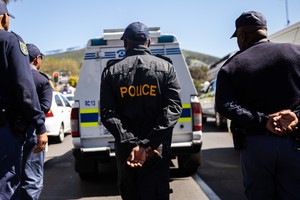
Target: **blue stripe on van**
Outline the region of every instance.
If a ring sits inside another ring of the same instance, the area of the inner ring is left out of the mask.
[[[189,117],[191,117],[191,109],[189,108],[183,108],[182,111],[180,118]]]
[[[181,54],[180,49],[178,48],[169,48],[167,49],[166,50],[166,55],[172,55]]]
[[[151,53],[155,55],[156,54],[164,55],[164,49],[151,49]]]
[[[174,55],[181,54],[181,52],[179,48],[167,48],[166,51],[162,48],[163,49],[152,49],[150,50],[153,55],[159,54],[162,55]],[[119,51],[104,52],[104,56],[101,56],[101,59],[108,59],[123,58],[124,56],[123,54],[117,53],[121,50],[117,50]],[[84,57],[84,60],[98,59],[100,58],[97,58],[95,53],[86,53]],[[124,51],[122,48],[121,51]]]
[[[90,122],[98,122],[98,113],[82,113],[80,114],[81,118],[81,123]]]
[[[84,61],[85,60],[95,59],[96,57],[95,58],[95,53],[86,53],[84,57]]]

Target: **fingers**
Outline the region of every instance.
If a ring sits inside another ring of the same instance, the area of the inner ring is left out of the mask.
[[[146,160],[146,150],[144,148],[137,146],[133,148],[128,158],[127,159],[127,165],[130,167],[136,168],[137,167],[142,167]]]
[[[47,142],[48,142],[48,137],[46,133],[42,133],[44,134],[37,135],[37,143],[33,150],[33,153],[38,153],[44,150],[45,150]]]
[[[44,150],[45,150],[45,149],[47,142],[42,142],[38,144],[34,147],[33,152],[34,153],[38,153]]]
[[[276,113],[269,115],[269,119],[271,119],[273,128],[267,125],[267,129],[272,132],[276,134],[281,136],[292,132],[297,129],[298,121],[298,119],[295,113],[294,114],[291,110],[287,109],[288,110],[283,110],[277,113]]]
[[[131,152],[126,162],[128,166],[135,168],[138,167],[142,167],[146,161],[154,157],[161,157],[161,156],[158,150],[154,150],[150,147],[144,148],[139,148],[135,147]]]

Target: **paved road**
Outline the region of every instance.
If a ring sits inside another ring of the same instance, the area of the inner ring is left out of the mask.
[[[244,200],[245,198],[243,193],[242,178],[239,160],[239,153],[234,150],[231,137],[226,130],[220,130],[215,127],[213,121],[208,121],[203,128],[203,149],[202,151],[203,163],[198,170],[198,174],[191,177],[186,177],[176,173],[176,169],[172,169],[172,178],[170,183],[172,188],[171,195],[171,200],[205,200],[209,199],[216,200],[220,199],[225,200]],[[70,150],[72,147],[71,138],[68,134],[63,144],[49,144],[49,150],[46,155],[45,172],[45,187],[42,194],[41,199],[50,200],[78,199],[89,200],[99,199],[112,200],[120,199],[116,186],[116,175],[113,165],[103,165],[101,170],[100,179],[89,182],[80,181],[78,174],[74,170],[74,161]]]
[[[100,165],[100,173],[99,177],[91,181],[82,181],[74,170],[74,159],[70,150],[72,146],[70,134],[68,135],[62,144],[50,144],[49,149],[46,155],[44,184],[44,188],[40,200],[69,200],[73,199],[88,200],[120,200],[121,198],[116,187],[116,179],[117,179],[115,167],[113,163]],[[195,180],[195,177],[198,181],[197,175],[187,177],[180,174],[176,169],[176,162],[174,167],[171,171],[172,175],[170,181],[171,190],[170,197],[171,200],[208,200],[207,196],[201,189]]]
[[[220,130],[214,126],[214,121],[208,120],[208,122],[203,125],[203,138],[202,161],[202,166],[199,166],[198,173],[202,180],[213,190],[215,194],[223,200],[242,200],[246,199],[243,192],[243,185],[240,162],[239,156],[239,152],[234,150],[231,135],[225,130]]]

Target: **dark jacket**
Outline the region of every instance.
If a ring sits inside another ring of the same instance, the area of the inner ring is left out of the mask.
[[[152,55],[148,49],[142,46],[128,50],[124,59],[106,68],[103,72],[101,82],[100,107],[101,120],[104,125],[114,136],[117,142],[128,143],[150,146],[156,149],[161,143],[166,143],[170,144],[172,131],[181,113],[181,109],[180,88],[177,75],[171,63],[165,60]]]
[[[29,124],[36,126],[36,134],[46,133],[45,124],[44,126],[45,117],[40,107],[29,64],[28,52],[25,44],[21,38],[17,35],[13,33],[4,30],[0,30],[0,99],[0,105],[3,106],[9,105],[15,112],[19,112]]]
[[[31,66],[31,69],[34,81],[38,96],[40,104],[42,111],[46,114],[50,110],[52,101],[52,90],[51,86],[49,82],[49,78],[44,74],[36,69],[35,68],[34,66]]]
[[[300,104],[300,46],[292,44],[279,44],[266,41],[262,41],[241,52],[236,55],[220,69],[217,79],[216,102],[217,111],[222,115],[234,121],[249,130],[265,130],[268,115],[286,109],[290,109],[296,112],[299,118],[298,108]]]

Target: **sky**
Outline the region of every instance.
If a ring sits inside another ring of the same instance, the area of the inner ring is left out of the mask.
[[[45,54],[54,50],[64,50],[75,47],[84,48],[90,38],[98,38],[103,36],[103,29],[124,28],[129,24],[133,22],[139,21],[150,27],[161,27],[161,34],[175,34],[182,49],[193,51],[221,58],[238,49],[235,38],[231,39],[230,38],[235,29],[235,20],[243,12],[253,10],[260,12],[265,15],[268,25],[268,33],[270,35],[286,27],[289,19],[291,25],[300,21],[300,0],[147,0],[34,0],[11,0],[8,5],[8,9],[16,18],[10,20],[10,30],[20,35],[26,43],[33,43]]]

